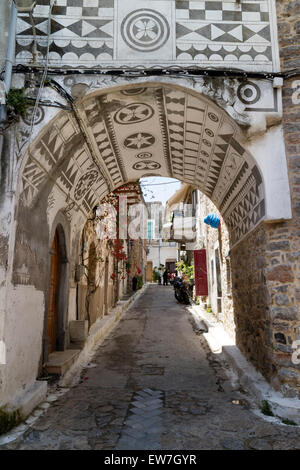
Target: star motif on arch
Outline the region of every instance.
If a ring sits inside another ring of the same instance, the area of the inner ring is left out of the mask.
[[[151,118],[153,116],[154,112],[153,108],[147,104],[141,103],[134,103],[126,106],[116,113],[115,117],[115,121],[120,124],[127,124],[141,122]]]
[[[134,24],[135,35],[138,39],[142,39],[142,38],[146,41],[149,37],[151,41],[152,40],[156,38],[158,36],[159,32],[157,26],[157,25],[153,20],[149,19],[144,19],[146,20],[139,20]]]
[[[150,134],[146,133],[140,133],[142,132],[134,134],[133,134],[127,137],[124,142],[125,147],[130,148],[136,149],[140,149],[148,147],[154,144],[155,140],[154,136]]]

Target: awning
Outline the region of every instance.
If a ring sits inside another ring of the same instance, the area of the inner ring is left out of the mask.
[[[176,193],[166,202],[167,207],[170,207],[183,201],[186,197],[191,186],[192,185],[187,184],[183,184],[180,189],[176,191]]]

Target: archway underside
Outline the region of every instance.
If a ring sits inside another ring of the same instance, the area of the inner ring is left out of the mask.
[[[26,206],[32,207],[43,189],[49,188],[49,181],[54,182],[48,196],[48,207],[62,210],[72,219],[78,212],[87,215],[107,193],[126,182],[149,176],[166,176],[176,178],[198,188],[211,199],[220,211],[229,229],[232,244],[236,243],[257,225],[265,217],[265,204],[262,177],[253,157],[242,147],[239,127],[227,114],[211,101],[200,95],[178,86],[145,83],[144,87],[132,85],[98,92],[88,95],[76,103],[77,117],[72,112],[62,112],[44,129],[29,149],[22,174],[21,199]],[[82,124],[78,126],[78,116]]]

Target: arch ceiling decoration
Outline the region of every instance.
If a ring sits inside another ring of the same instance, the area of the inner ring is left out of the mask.
[[[76,104],[86,135],[82,134],[73,113],[61,112],[42,132],[31,147],[23,169],[21,195],[24,204],[31,207],[46,183],[51,179],[66,201],[64,210],[70,215],[76,210],[87,214],[111,190],[129,181],[135,181],[142,177],[153,176],[166,176],[176,178],[197,187],[215,203],[227,223],[233,244],[237,242],[265,217],[265,205],[262,178],[253,158],[241,145],[239,128],[227,114],[211,101],[182,87],[155,83],[135,86],[117,87],[87,95]]]

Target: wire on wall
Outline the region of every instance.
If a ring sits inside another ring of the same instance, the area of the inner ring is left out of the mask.
[[[52,11],[55,1],[56,0],[51,0],[50,4],[48,21],[47,28],[47,39],[46,60],[45,65],[37,97],[35,102],[34,109],[32,115],[30,131],[29,142],[31,137],[35,120],[38,107],[41,96],[44,86],[45,81],[47,77],[48,71],[49,59],[50,39],[51,31],[51,27]]]
[[[135,67],[107,68],[74,68],[70,69],[51,67],[47,66],[48,75],[90,75],[119,76],[129,78],[153,76],[159,76],[188,77],[192,78],[201,77],[213,77],[236,78],[243,79],[252,78],[272,80],[277,77],[285,79],[289,79],[300,75],[300,69],[293,69],[282,72],[257,72],[245,71],[234,69],[204,69],[200,67],[190,66],[187,67],[175,66],[166,67],[158,66],[146,68],[142,66]],[[18,64],[13,68],[14,73],[36,73],[43,70],[40,66]]]

